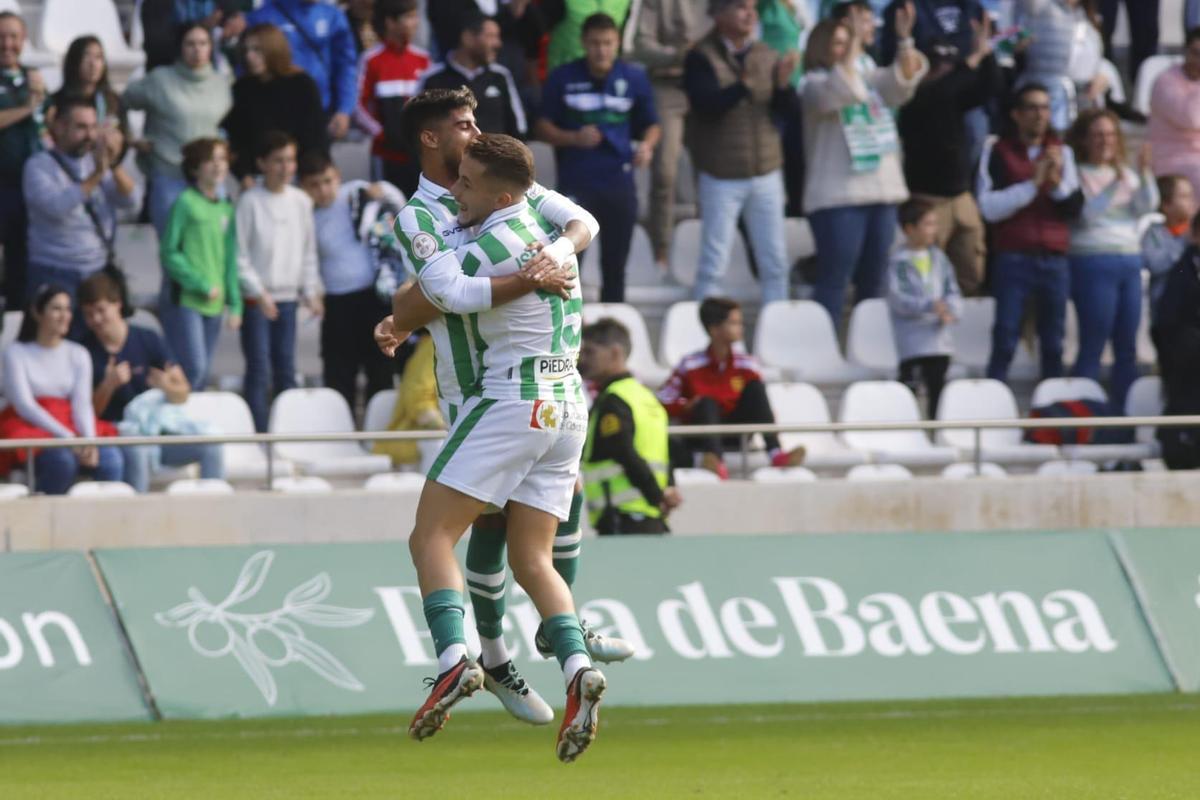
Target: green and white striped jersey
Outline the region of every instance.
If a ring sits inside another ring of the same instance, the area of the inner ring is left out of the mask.
[[[490,307],[490,286],[486,292],[487,304],[474,309],[456,308],[445,302],[446,298],[428,288],[454,278],[484,281],[491,275],[474,278],[465,274],[456,251],[468,243],[473,233],[457,221],[458,205],[448,190],[421,175],[417,190],[398,215],[393,227],[401,246],[407,270],[418,282],[429,299],[443,311],[443,316],[428,326],[435,346],[435,373],[440,397],[449,404],[460,405],[479,389],[478,380],[482,365],[472,340],[471,315]],[[535,184],[527,194],[529,208],[538,210],[552,228],[564,229],[571,220],[595,220],[587,212],[562,195]]]
[[[468,328],[479,366],[476,381],[481,397],[500,400],[566,400],[584,403],[583,382],[577,370],[581,336],[583,299],[577,283],[568,299],[540,290],[488,311],[468,315]],[[526,247],[533,242],[548,244],[558,238],[558,231],[527,203],[520,203],[492,213],[478,229],[476,239],[457,250],[465,274],[491,277],[511,274],[519,270],[533,255]],[[579,268],[573,256],[570,265]]]

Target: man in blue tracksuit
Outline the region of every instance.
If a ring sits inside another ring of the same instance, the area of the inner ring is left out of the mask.
[[[332,138],[339,139],[346,135],[357,98],[358,57],[352,29],[344,12],[336,6],[314,0],[266,0],[263,6],[247,15],[247,25],[269,23],[279,27],[288,38],[294,63],[310,75],[318,85],[324,107],[329,118],[329,132]]]
[[[648,166],[661,135],[651,84],[642,67],[619,59],[620,30],[611,17],[602,13],[589,16],[581,28],[586,57],[563,64],[550,73],[543,88],[541,115],[535,129],[539,138],[555,147],[559,190],[593,213],[600,224],[601,303],[625,302],[625,270],[637,216],[637,197],[633,170]]]

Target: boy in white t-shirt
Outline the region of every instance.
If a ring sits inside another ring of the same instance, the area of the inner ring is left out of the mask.
[[[312,199],[291,184],[296,172],[296,142],[284,132],[270,131],[264,134],[257,164],[264,180],[244,193],[238,201],[236,213],[239,276],[245,308],[241,330],[242,349],[247,364],[243,391],[259,432],[267,431],[271,388],[276,393],[295,386],[295,350],[297,306],[302,302],[315,317],[323,315]]]

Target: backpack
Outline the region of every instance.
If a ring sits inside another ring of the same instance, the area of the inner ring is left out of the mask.
[[[1065,400],[1032,409],[1029,416],[1033,419],[1054,418],[1084,418],[1104,416],[1108,410],[1105,403],[1089,400]],[[1092,443],[1096,433],[1093,429],[1085,427],[1073,428],[1049,428],[1027,429],[1024,437],[1026,441],[1039,444],[1063,445]]]

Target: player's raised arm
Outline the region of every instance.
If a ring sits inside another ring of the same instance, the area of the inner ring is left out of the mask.
[[[583,207],[556,191],[549,190],[535,182],[527,194],[530,205],[541,214],[544,219],[562,232],[562,236],[542,250],[538,257],[531,261],[529,266],[536,269],[546,265],[560,266],[568,258],[585,250],[599,233],[599,224],[595,217]]]

